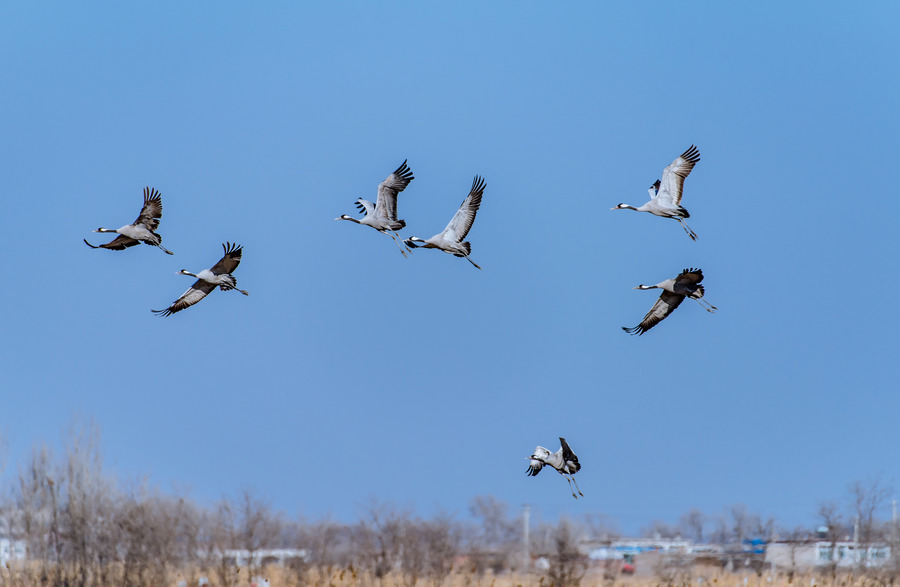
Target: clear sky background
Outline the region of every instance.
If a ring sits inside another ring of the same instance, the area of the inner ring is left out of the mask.
[[[850,481],[877,474],[894,483],[900,439],[896,301],[899,235],[893,209],[900,128],[900,6],[896,3],[454,3],[8,2],[0,5],[0,178],[4,258],[0,426],[10,441],[6,483],[35,444],[56,444],[75,414],[94,419],[102,431],[106,467],[124,479],[146,475],[162,488],[181,487],[203,502],[252,487],[285,512],[356,520],[369,497],[415,506],[419,513],[464,512],[472,496],[490,493],[516,507],[530,502],[546,517],[604,512],[628,532],[657,518],[672,521],[692,506],[713,513],[736,501],[786,524],[811,523],[818,500],[842,497]],[[423,249],[404,260],[388,237],[334,217],[351,213],[406,158],[416,178],[398,200],[405,236],[428,237],[442,230],[480,173],[488,183],[470,239],[478,271],[463,259]],[[684,202],[700,240],[691,242],[675,221],[610,208],[623,201],[639,207],[663,168],[693,143],[703,156],[686,182]],[[685,267],[701,267],[715,316],[689,301],[645,336],[631,337],[619,329],[637,324],[659,295],[631,288],[673,277]],[[193,282],[175,272],[214,265],[226,240],[246,247],[236,276],[250,297],[216,291],[198,305],[168,318],[154,317]],[[81,240],[110,241],[91,230],[133,222],[147,184],[161,190],[165,210],[159,230],[174,257],[144,245],[121,252],[88,249]],[[586,498],[575,501],[556,473],[526,478],[526,458],[537,443],[556,450],[559,436],[566,436],[584,466],[577,478]]]

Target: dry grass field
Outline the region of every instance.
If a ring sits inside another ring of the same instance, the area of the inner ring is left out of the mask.
[[[716,569],[705,569],[648,576],[630,576],[605,573],[600,569],[587,569],[578,581],[560,585],[541,573],[503,573],[495,576],[491,573],[452,572],[442,580],[416,578],[402,573],[391,573],[380,578],[367,573],[361,573],[352,568],[329,571],[306,569],[301,573],[286,567],[271,566],[252,574],[246,569],[193,569],[180,571],[173,569],[145,569],[141,572],[127,572],[122,565],[112,565],[103,572],[96,568],[85,574],[75,569],[60,569],[25,565],[0,568],[0,584],[4,587],[66,587],[74,585],[140,587],[298,587],[574,587],[578,584],[582,587],[885,587],[894,585],[897,577],[892,574],[874,573],[864,574],[840,573],[836,575],[771,573],[732,573]]]

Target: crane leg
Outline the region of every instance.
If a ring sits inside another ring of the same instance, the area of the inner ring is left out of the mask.
[[[575,491],[572,487],[572,481],[567,475],[563,474],[564,478],[566,478],[567,482],[569,483],[570,491],[572,491],[572,493],[573,497],[577,499],[578,497],[575,492]]]
[[[406,258],[408,258],[408,253],[409,249],[404,250],[404,247],[399,239],[399,235],[396,232],[392,231],[390,233],[384,232],[389,235],[394,241],[397,245],[400,250],[401,254]]]
[[[239,289],[236,285],[237,281],[231,275],[232,281],[231,283],[223,283],[219,285],[221,291],[225,291],[234,290],[239,292],[246,296],[249,296],[249,293],[245,290]]]
[[[171,255],[175,254],[173,253],[160,244],[156,244],[157,248],[158,247],[166,253],[170,255]]]
[[[575,485],[575,487],[578,491],[579,495],[581,495],[583,498],[583,494],[580,490],[577,485],[577,480],[576,482],[573,476],[571,476],[572,481]]]
[[[480,266],[470,259],[468,255],[465,255],[465,258],[474,266],[478,269],[482,269]]]
[[[707,301],[700,298],[696,298],[696,300],[707,312],[714,313],[717,309],[717,307],[712,305]]]
[[[691,239],[695,241],[697,240],[697,236],[689,226],[681,218],[677,218],[682,227]]]

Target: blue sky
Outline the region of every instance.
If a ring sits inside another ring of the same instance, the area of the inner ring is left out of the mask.
[[[553,5],[542,3],[102,3],[19,3],[0,5],[0,147],[5,250],[0,425],[10,442],[6,482],[32,445],[56,442],[75,414],[93,418],[102,430],[106,466],[124,479],[145,475],[163,488],[182,487],[203,502],[252,486],[286,512],[355,520],[369,496],[415,506],[424,516],[439,509],[463,513],[471,496],[490,493],[515,506],[531,502],[546,517],[603,511],[631,531],[656,518],[672,521],[692,506],[714,513],[736,501],[787,524],[810,523],[818,500],[842,496],[848,482],[874,474],[896,481],[893,449],[900,441],[895,303],[898,230],[883,195],[896,183],[900,55],[896,3],[645,3]],[[404,260],[390,239],[368,228],[333,220],[361,197],[374,200],[376,186],[406,158],[416,177],[398,201],[405,237],[439,233],[480,173],[488,184],[470,239],[479,271],[463,260],[425,249]],[[662,168],[693,143],[703,156],[687,181],[684,200],[699,240],[692,243],[674,221],[610,208],[621,202],[640,205]],[[715,316],[688,302],[646,335],[632,338],[619,329],[637,324],[658,296],[631,288],[675,276],[684,267],[701,267]],[[175,272],[211,267],[227,240],[246,247],[237,278],[250,297],[217,291],[196,306],[165,320],[149,313],[175,300],[192,282]],[[173,257],[145,245],[120,252],[88,249],[80,239],[103,242],[92,230],[133,221],[146,185],[160,189],[165,207],[160,232]],[[586,497],[576,502],[556,474],[525,478],[526,458],[537,443],[556,449],[558,436],[566,436],[584,466],[577,479]]]

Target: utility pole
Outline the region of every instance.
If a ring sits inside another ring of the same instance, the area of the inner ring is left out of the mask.
[[[891,546],[892,550],[891,555],[892,559],[898,555],[894,551],[897,547],[897,532],[898,528],[897,509],[897,500],[892,498],[892,517],[891,534],[892,542]]]
[[[524,504],[523,509],[524,537],[524,560],[526,571],[530,570],[530,557],[529,534],[530,510],[530,504]]]

